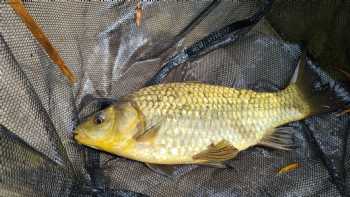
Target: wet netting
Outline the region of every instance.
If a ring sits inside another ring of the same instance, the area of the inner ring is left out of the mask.
[[[73,128],[85,117],[109,104],[109,100],[115,100],[147,85],[177,81],[196,81],[261,91],[277,91],[287,86],[293,74],[303,47],[298,43],[283,41],[264,16],[270,11],[271,2],[266,0],[255,0],[243,1],[233,0],[229,1],[141,1],[142,17],[140,27],[134,22],[136,1],[85,2],[75,1],[58,1],[48,2],[38,1],[24,2],[25,7],[42,29],[77,78],[77,83],[71,85],[11,7],[7,1],[0,1],[0,175],[0,196],[234,196],[350,196],[350,115],[337,112],[316,115],[301,121],[290,123],[296,148],[291,151],[275,150],[263,147],[254,147],[242,152],[234,159],[226,162],[229,168],[223,169],[192,165],[180,166],[173,177],[166,177],[152,171],[142,163],[100,152],[77,144],[72,137]],[[307,65],[314,73],[315,88],[328,87],[329,91],[345,104],[350,104],[349,93],[345,84],[335,80],[320,68],[314,59],[308,58]],[[278,173],[284,166],[299,166],[284,173]],[[283,21],[284,14],[279,14],[279,20]]]

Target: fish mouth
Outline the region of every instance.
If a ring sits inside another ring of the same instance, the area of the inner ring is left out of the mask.
[[[85,141],[89,138],[85,133],[85,132],[80,131],[82,130],[76,130],[75,132],[74,130],[73,136],[74,140],[75,140],[79,143],[81,143]]]
[[[90,144],[91,143],[88,143],[90,138],[89,138],[87,134],[84,134],[86,133],[81,131],[77,131],[73,133],[74,137],[73,137],[78,143],[79,144],[87,146],[95,149],[99,149],[99,148],[95,146]]]

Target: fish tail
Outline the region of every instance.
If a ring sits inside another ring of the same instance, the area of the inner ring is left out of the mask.
[[[336,105],[336,100],[334,96],[328,88],[315,88],[315,73],[311,69],[306,66],[306,51],[304,50],[302,54],[297,67],[291,83],[296,86],[297,91],[299,95],[305,103],[307,107],[308,114],[313,115],[311,114],[316,114],[334,110]]]

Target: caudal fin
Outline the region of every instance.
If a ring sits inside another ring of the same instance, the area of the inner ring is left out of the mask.
[[[331,111],[337,108],[336,100],[337,100],[329,89],[329,87],[317,87],[316,81],[315,79],[317,76],[311,69],[306,66],[306,60],[307,54],[305,49],[300,58],[294,75],[291,82],[295,84],[301,95],[308,105],[311,111],[310,114],[315,114],[323,112]]]

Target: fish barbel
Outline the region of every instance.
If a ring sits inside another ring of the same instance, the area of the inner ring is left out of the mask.
[[[299,120],[322,110],[324,105],[329,105],[329,98],[320,94],[312,95],[311,84],[304,71],[304,67],[300,67],[298,76],[294,83],[279,92],[256,92],[252,90],[238,89],[201,83],[186,82],[162,84],[146,87],[126,96],[120,101],[95,114],[79,125],[75,131],[75,139],[81,144],[131,159],[152,164],[198,164],[211,165],[220,167],[223,161],[234,158],[239,152],[257,144],[283,149],[288,149],[291,144],[291,140],[288,131],[279,130],[275,128],[290,122]]]

